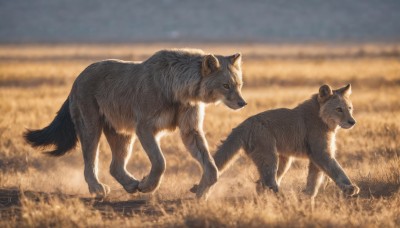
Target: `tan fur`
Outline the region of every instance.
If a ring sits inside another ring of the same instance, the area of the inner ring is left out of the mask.
[[[200,50],[190,49],[186,50],[165,50],[158,52],[142,63],[127,62],[118,60],[108,60],[95,63],[86,68],[75,81],[67,102],[74,127],[81,142],[85,166],[84,174],[91,193],[105,195],[110,191],[108,187],[100,182],[97,175],[98,151],[98,142],[103,131],[112,150],[112,160],[109,173],[124,187],[126,191],[132,193],[137,191],[146,192],[154,191],[158,187],[166,167],[165,160],[159,145],[157,136],[159,132],[179,128],[183,142],[192,155],[201,165],[203,169],[203,173],[197,193],[197,197],[203,197],[205,192],[217,181],[218,172],[214,162],[208,151],[207,142],[203,133],[204,103],[211,103],[222,101],[229,107],[233,109],[239,109],[246,105],[241,95],[242,80],[241,65],[241,55],[224,56],[205,54]],[[127,172],[126,165],[131,153],[132,145],[137,137],[140,141],[152,164],[150,174],[140,182],[133,175]],[[36,131],[25,134],[32,144],[37,145],[43,131]],[[53,154],[60,155],[66,152],[62,151]],[[58,127],[54,125],[49,130]]]
[[[257,186],[258,192],[262,192],[265,188],[269,188],[276,192],[283,176],[290,166],[292,157],[301,157],[310,159],[308,177],[305,192],[312,196],[316,195],[323,179],[323,173],[328,176],[348,195],[353,195],[359,193],[359,188],[351,182],[335,158],[335,134],[339,127],[347,129],[351,128],[355,123],[352,113],[352,104],[349,98],[351,91],[350,85],[334,91],[327,85],[323,85],[320,89],[318,94],[293,109],[279,109],[267,111],[248,118],[236,128],[231,133],[219,148],[214,156],[215,163],[221,172],[233,158],[241,147],[253,161],[257,167],[260,177]]]

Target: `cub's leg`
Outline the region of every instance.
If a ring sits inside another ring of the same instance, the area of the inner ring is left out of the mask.
[[[336,160],[336,159],[329,155],[329,153],[325,151],[312,150],[310,154],[310,158],[313,163],[319,168],[327,174],[337,185],[345,194],[350,196],[355,195],[359,193],[359,188],[351,182],[345,173],[342,168]]]
[[[292,160],[294,160],[290,157],[279,155],[279,163],[277,173],[277,184],[280,185],[280,183],[283,177],[289,169],[292,163]]]
[[[132,148],[135,138],[131,135],[127,135],[119,134],[110,126],[106,125],[103,130],[111,149],[112,153],[112,159],[110,167],[110,172],[113,177],[121,184],[128,193],[135,193],[138,189],[139,181],[135,179],[133,175],[132,175],[126,170],[126,166],[128,162],[131,155]]]
[[[95,194],[99,197],[103,197],[107,195],[110,191],[109,187],[99,182],[98,177],[98,146],[100,138],[102,131],[102,122],[100,117],[98,113],[95,108],[87,104],[86,108],[80,111],[76,109],[72,111],[73,120],[80,140],[83,154],[84,162],[84,173],[85,179],[88,185],[90,193]]]
[[[138,124],[136,132],[139,139],[141,143],[143,148],[147,154],[149,158],[152,165],[151,170],[148,176],[147,176],[140,182],[138,187],[140,192],[144,192],[145,193],[154,191],[158,187],[163,174],[166,168],[166,164],[165,159],[162,153],[158,143],[152,130],[152,128],[146,125],[142,125]]]
[[[278,192],[278,186],[276,178],[278,166],[278,157],[275,145],[263,145],[265,146],[259,147],[252,151],[249,155],[255,164],[258,170],[260,176],[260,180],[258,181],[256,190],[258,194],[262,194],[267,187],[275,192]]]
[[[323,173],[315,164],[310,161],[309,166],[307,181],[306,190],[305,188],[304,192],[312,197],[314,197],[316,196],[321,185],[324,179],[324,177]]]

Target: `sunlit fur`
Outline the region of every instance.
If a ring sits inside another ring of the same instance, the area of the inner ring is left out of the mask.
[[[45,129],[27,132],[25,136],[28,142],[35,147],[55,145],[57,149],[51,154],[60,156],[64,154],[75,146],[78,136],[81,143],[85,165],[84,175],[90,192],[104,197],[109,192],[109,188],[100,182],[97,175],[98,171],[98,144],[103,131],[113,153],[110,169],[111,174],[124,188],[128,193],[153,191],[158,187],[166,167],[166,162],[159,145],[160,133],[169,130],[180,129],[181,137],[184,144],[191,154],[201,165],[203,169],[203,173],[197,193],[197,197],[206,197],[203,193],[217,181],[218,172],[213,160],[208,151],[208,146],[203,131],[204,103],[214,103],[222,100],[229,108],[236,109],[243,108],[246,104],[241,95],[242,80],[241,65],[241,54],[226,56],[207,54],[200,50],[190,49],[182,50],[161,50],[142,63],[127,62],[118,60],[108,60],[95,63],[87,67],[78,77],[75,81],[70,94],[54,121]],[[140,182],[125,169],[131,153],[132,145],[137,137],[140,141],[152,164],[151,173]]]

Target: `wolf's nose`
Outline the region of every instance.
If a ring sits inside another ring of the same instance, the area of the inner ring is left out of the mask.
[[[350,120],[347,122],[351,125],[357,124],[356,123],[356,121],[354,120]]]
[[[243,107],[247,105],[248,104],[244,101],[239,101],[238,104],[238,106]]]

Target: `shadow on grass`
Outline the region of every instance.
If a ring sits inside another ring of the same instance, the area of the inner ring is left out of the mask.
[[[187,201],[193,201],[194,199],[167,200],[163,201],[141,199],[123,200],[123,201],[111,199],[101,199],[89,197],[84,197],[59,193],[50,193],[31,191],[24,191],[14,188],[6,189],[0,189],[0,219],[14,219],[19,220],[22,216],[21,214],[24,198],[38,203],[43,202],[48,202],[52,199],[58,199],[65,202],[72,199],[78,199],[89,209],[96,210],[100,212],[103,217],[112,217],[115,213],[122,216],[132,216],[136,214],[142,214],[148,216],[153,216],[157,217],[166,213],[173,213],[176,207]]]
[[[400,191],[400,179],[392,181],[385,180],[381,180],[369,178],[364,178],[357,182],[357,184],[361,190],[359,196],[359,197],[364,198],[378,198],[385,197],[385,198],[393,196],[395,194]]]

